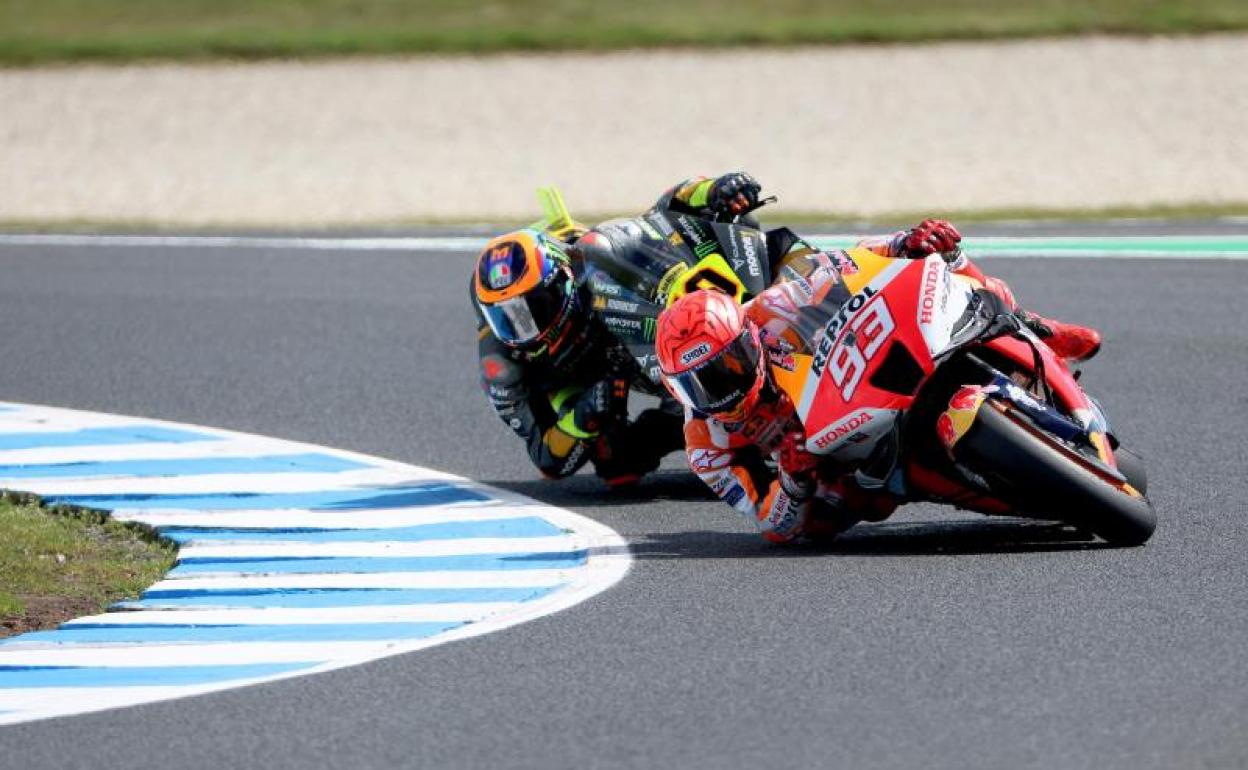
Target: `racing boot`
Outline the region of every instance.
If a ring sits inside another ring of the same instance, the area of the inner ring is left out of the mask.
[[[1089,360],[1099,352],[1102,339],[1100,333],[1091,328],[1049,319],[1028,311],[1020,311],[1020,315],[1025,325],[1046,343],[1054,352],[1068,363],[1076,363]]]
[[[665,454],[683,449],[683,416],[663,409],[646,409],[633,421],[602,437],[595,444],[592,459],[596,473],[610,488],[624,488],[636,485],[644,475],[657,469]]]

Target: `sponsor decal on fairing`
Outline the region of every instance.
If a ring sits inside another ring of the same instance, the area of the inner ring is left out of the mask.
[[[896,419],[898,412],[894,410],[869,408],[860,408],[824,428],[807,439],[806,446],[807,450],[815,454],[826,455],[835,455],[846,458],[860,456],[872,449],[876,439],[888,433]]]
[[[603,314],[602,318],[603,322],[609,327],[615,329],[642,332],[643,328],[642,320],[637,318],[629,318],[620,316]]]
[[[590,288],[593,293],[605,296],[618,296],[621,292],[621,287],[609,278],[599,273],[595,272],[590,275]]]
[[[925,265],[916,315],[920,331],[930,354],[934,356],[944,351],[950,343],[954,324],[965,310],[970,300],[970,290],[964,279],[957,278],[939,256],[929,257]]]

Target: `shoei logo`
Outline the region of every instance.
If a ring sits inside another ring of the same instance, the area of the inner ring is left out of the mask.
[[[682,364],[687,367],[697,363],[708,355],[711,349],[709,343],[704,342],[684,351],[679,357]]]

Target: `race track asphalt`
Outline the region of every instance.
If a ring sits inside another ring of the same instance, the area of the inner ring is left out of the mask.
[[[1161,524],[1145,548],[1101,549],[1055,527],[917,506],[883,524],[857,529],[832,550],[783,550],[761,544],[745,522],[706,495],[675,458],[635,493],[610,495],[587,475],[556,485],[536,481],[519,444],[487,408],[476,383],[474,330],[465,287],[471,254],[4,246],[0,259],[0,398],[193,422],[364,451],[501,485],[593,517],[622,533],[634,548],[635,568],[617,587],[566,611],[498,633],[336,672],[174,702],[0,728],[0,758],[10,768],[261,768],[514,767],[1176,768],[1248,766],[1248,336],[1243,325],[1248,262],[1125,260],[981,261],[1010,282],[1024,304],[1049,314],[1103,329],[1107,348],[1086,370],[1084,383],[1101,398],[1124,440],[1147,458]]]

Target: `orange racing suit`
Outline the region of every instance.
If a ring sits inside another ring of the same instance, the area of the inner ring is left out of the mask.
[[[778,469],[780,445],[788,433],[803,430],[791,400],[779,390],[769,386],[756,408],[740,422],[730,423],[686,409],[684,432],[687,458],[691,469],[725,502],[754,522],[766,540],[783,543],[831,537],[861,520],[881,520],[891,514],[898,503],[894,497],[886,492],[864,490],[848,475],[831,480],[817,479],[813,493]],[[748,318],[759,327],[762,343],[772,363],[784,367],[786,358],[806,346],[795,329],[798,308],[817,304],[840,279],[838,267],[848,257],[841,251],[821,252],[807,249],[789,254],[780,265],[778,281],[745,305]],[[962,254],[950,264],[955,273],[972,278],[1015,306],[1009,288],[1001,280],[987,277]],[[881,256],[903,257],[900,240],[904,232],[865,240],[857,245]]]

